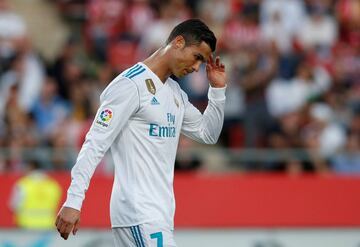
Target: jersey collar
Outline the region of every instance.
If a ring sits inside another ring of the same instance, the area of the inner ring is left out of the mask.
[[[164,84],[157,75],[148,67],[143,63],[141,62],[138,63],[142,66],[143,66],[150,75],[152,80],[153,80],[157,89],[159,89],[165,85],[167,84],[167,80],[169,79],[167,79]]]

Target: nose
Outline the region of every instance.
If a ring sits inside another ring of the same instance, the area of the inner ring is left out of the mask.
[[[201,64],[201,61],[197,61],[192,67],[193,71],[194,71],[198,72],[200,68]]]

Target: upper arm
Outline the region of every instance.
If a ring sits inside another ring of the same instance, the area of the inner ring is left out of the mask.
[[[98,110],[89,133],[93,134],[97,136],[97,138],[104,139],[108,142],[114,139],[121,130],[131,116],[133,114],[138,110],[139,106],[139,92],[136,84],[132,81],[126,78],[120,78],[117,80],[115,80],[109,84],[109,86],[105,89],[100,98],[100,106]]]

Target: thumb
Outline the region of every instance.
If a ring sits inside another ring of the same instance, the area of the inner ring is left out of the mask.
[[[73,228],[73,232],[72,230],[73,235],[77,235],[76,234],[79,228],[80,220],[76,221],[76,222]]]
[[[211,71],[211,65],[207,64],[206,65],[206,71],[208,75]]]

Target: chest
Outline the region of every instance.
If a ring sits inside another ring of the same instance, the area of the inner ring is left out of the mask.
[[[178,127],[180,126],[183,118],[184,112],[184,105],[183,100],[180,93],[168,86],[165,86],[155,93],[148,92],[144,92],[140,98],[140,107],[138,111],[135,116],[138,120],[142,119],[141,120],[147,123],[161,126]]]

